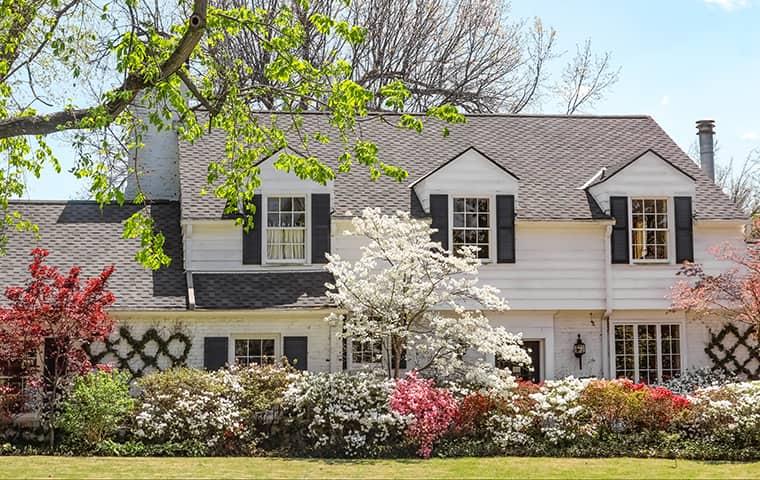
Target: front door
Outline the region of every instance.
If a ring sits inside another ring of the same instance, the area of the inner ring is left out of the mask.
[[[519,379],[531,381],[538,384],[541,380],[541,342],[537,340],[527,340],[523,342],[523,348],[528,354],[531,360],[531,366],[527,367],[506,362],[497,357],[496,362],[497,368],[506,368],[510,369],[515,377]]]

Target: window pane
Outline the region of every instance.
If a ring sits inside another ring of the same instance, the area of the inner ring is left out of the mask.
[[[267,224],[268,226],[272,226],[274,227],[279,226],[279,215],[276,213],[268,213],[267,218]]]
[[[478,211],[483,212],[488,212],[489,210],[488,203],[488,199],[478,199]]]
[[[453,201],[453,211],[456,212],[464,212],[464,199],[462,198],[455,198]]]
[[[632,211],[634,214],[637,213],[641,213],[643,210],[643,205],[641,200],[632,200]]]
[[[476,244],[477,242],[477,231],[475,230],[465,230],[465,239],[466,243],[471,244]]]
[[[661,215],[657,215],[657,228],[667,228],[667,215],[663,214]]]
[[[298,214],[294,214],[294,226],[302,227],[305,226],[305,213],[296,213]]]
[[[453,249],[455,253],[464,245],[475,246],[481,248],[477,253],[477,257],[485,259],[489,258],[490,224],[490,220],[488,212],[489,208],[489,198],[453,198],[453,204],[452,225],[452,239]]]
[[[267,207],[268,211],[272,212],[276,212],[279,211],[279,198],[277,197],[269,197],[267,203]]]
[[[479,243],[483,243],[487,244],[489,240],[489,232],[487,231],[479,230],[477,233],[477,242]]]
[[[472,227],[474,228],[478,226],[477,221],[477,215],[473,214],[467,214],[466,217],[466,226],[468,227]]]
[[[477,199],[471,198],[467,198],[465,201],[466,211],[469,212],[475,213],[477,210]]]
[[[236,340],[235,343],[235,355],[238,356],[243,356],[247,355],[247,345],[246,341],[242,340]]]
[[[643,228],[644,224],[644,222],[643,215],[639,215],[635,214],[632,217],[632,222],[633,228]]]
[[[460,213],[456,213],[454,214],[453,215],[453,226],[456,227],[464,227],[464,214]]]
[[[265,339],[267,340],[262,340],[262,350],[264,355],[270,356],[274,356],[275,354],[275,349],[274,340],[272,339]]]
[[[489,215],[487,214],[479,214],[478,217],[478,227],[481,228],[487,228],[489,225]]]
[[[291,197],[282,197],[280,200],[280,211],[292,211],[293,206]]]
[[[464,241],[464,231],[462,230],[454,230],[452,234],[454,244],[455,243],[463,243]]]
[[[481,246],[480,245],[480,249],[478,252],[478,258],[483,259],[489,258],[489,247],[485,245]]]
[[[293,210],[296,211],[301,212],[305,212],[305,198],[303,197],[297,197],[293,198]]]

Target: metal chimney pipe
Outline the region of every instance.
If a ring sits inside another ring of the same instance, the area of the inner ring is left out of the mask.
[[[699,141],[700,163],[701,168],[705,173],[713,182],[715,181],[714,158],[714,132],[715,122],[712,120],[700,120],[696,122],[696,127],[698,131]]]

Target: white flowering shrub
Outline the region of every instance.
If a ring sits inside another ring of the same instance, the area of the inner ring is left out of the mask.
[[[521,346],[521,336],[492,326],[481,310],[501,311],[508,307],[496,288],[479,284],[478,271],[480,264],[475,247],[464,247],[454,254],[444,251],[439,243],[431,241],[432,230],[428,223],[410,218],[409,213],[399,212],[395,215],[383,215],[379,209],[365,209],[362,216],[352,220],[353,230],[345,234],[367,237],[369,241],[362,249],[362,256],[356,260],[343,260],[337,255],[329,255],[326,268],[334,275],[334,283],[327,285],[329,298],[348,315],[333,313],[326,320],[342,324],[341,337],[364,341],[382,342],[388,372],[399,378],[399,363],[403,352],[408,351],[407,368],[416,369],[440,382],[447,380],[470,383],[492,382],[483,386],[505,388],[513,385],[508,372],[496,370],[491,363],[483,361],[487,355],[495,355],[507,361],[528,365],[531,361]]]
[[[139,381],[138,412],[135,419],[135,437],[149,443],[194,443],[193,453],[249,453],[255,450],[258,443],[268,434],[272,423],[277,420],[284,393],[288,386],[298,376],[291,370],[268,366],[264,367],[250,366],[212,372],[183,368],[152,374]]]
[[[225,450],[225,442],[238,437],[243,430],[241,413],[228,393],[228,389],[237,387],[222,381],[221,377],[199,370],[181,368],[149,375],[139,382],[140,392],[135,434],[138,439],[152,443],[195,443],[211,452]]]
[[[556,445],[572,441],[581,435],[587,435],[591,433],[588,429],[588,415],[580,401],[581,394],[591,381],[575,378],[571,376],[560,380],[545,382],[536,393],[529,395],[536,402],[533,413],[537,417],[540,430],[546,440],[550,443]]]
[[[691,407],[684,416],[679,426],[684,433],[692,438],[729,445],[737,448],[744,447],[755,447],[760,446],[760,381],[729,384],[719,387],[709,387],[698,391],[689,397]]]
[[[395,382],[367,372],[353,373],[327,373],[305,374],[292,384],[285,393],[283,404],[285,418],[289,425],[291,446],[303,448],[315,454],[356,457],[381,455],[390,446],[400,446],[403,441],[403,433],[410,419],[390,409],[389,400]]]
[[[708,387],[717,387],[738,381],[736,376],[726,374],[722,371],[711,369],[713,368],[704,367],[683,372],[680,376],[673,378],[663,383],[662,385],[675,393],[682,395],[686,395]]]

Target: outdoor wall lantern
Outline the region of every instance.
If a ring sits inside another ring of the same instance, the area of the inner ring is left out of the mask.
[[[579,333],[573,349],[575,355],[579,361],[579,368],[582,369],[582,358],[586,351],[586,346],[582,339]]]

